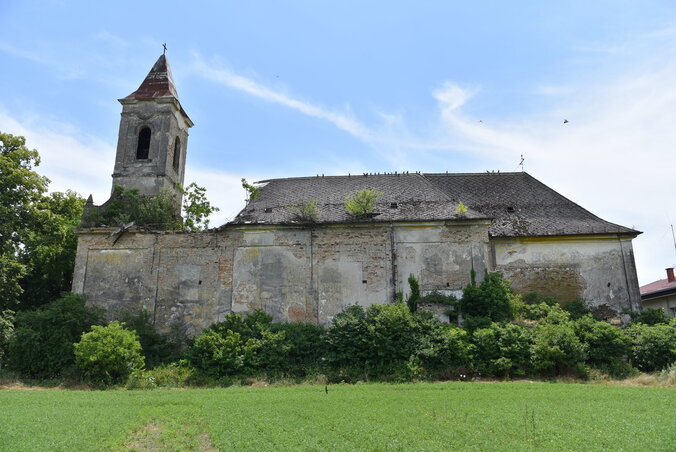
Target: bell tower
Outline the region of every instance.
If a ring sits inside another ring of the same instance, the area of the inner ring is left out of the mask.
[[[179,215],[182,195],[176,186],[183,185],[188,135],[188,129],[194,125],[180,104],[166,55],[162,54],[158,59],[138,89],[131,94],[119,100],[122,105],[122,109],[113,178],[113,188],[118,185],[128,189],[137,189],[141,195],[157,195],[163,190],[175,196]]]

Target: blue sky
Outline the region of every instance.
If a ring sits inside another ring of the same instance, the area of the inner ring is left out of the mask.
[[[474,2],[428,1],[254,2],[0,1],[0,131],[24,135],[43,157],[40,171],[52,179],[52,190],[71,188],[102,203],[109,193],[121,106],[116,102],[136,89],[166,44],[181,103],[195,123],[188,143],[187,180],[207,186],[209,197],[222,209],[212,222],[219,224],[234,216],[243,205],[244,194],[238,180],[311,175],[393,171],[466,172],[492,170],[515,171],[523,153],[526,171],[601,217],[645,232],[633,242],[641,284],[663,278],[664,268],[676,264],[670,226],[676,219],[676,5],[670,1]]]

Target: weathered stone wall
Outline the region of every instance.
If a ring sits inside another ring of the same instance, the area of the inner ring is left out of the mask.
[[[347,306],[354,304],[368,305],[391,301],[399,290],[408,296],[408,277],[411,273],[419,279],[423,293],[435,290],[458,295],[469,282],[470,269],[475,268],[480,279],[485,268],[500,270],[520,293],[532,291],[564,302],[581,298],[614,314],[625,308],[639,310],[640,302],[630,239],[606,236],[505,239],[488,239],[488,222],[478,221],[336,225],[309,227],[260,226],[256,225],[232,226],[218,232],[186,233],[132,231],[124,233],[114,245],[109,229],[80,230],[73,291],[87,295],[91,304],[105,308],[114,316],[118,312],[145,309],[152,313],[157,326],[164,331],[176,323],[192,336],[230,312],[245,313],[261,308],[280,321],[304,321],[326,325]]]
[[[173,324],[180,324],[188,334],[195,334],[229,312],[244,313],[261,308],[278,320],[301,321],[328,324],[335,315],[351,304],[367,305],[392,301],[397,291],[408,292],[407,277],[412,273],[420,279],[422,289],[458,292],[468,283],[471,266],[481,271],[487,266],[488,244],[487,221],[339,225],[315,227],[233,226],[219,232],[193,233],[148,232],[132,231],[124,233],[114,245],[108,229],[80,230],[73,291],[87,295],[91,304],[105,308],[114,316],[119,312],[145,309],[152,313],[159,328],[165,330]]]
[[[521,293],[534,291],[543,296],[550,296],[563,303],[577,299],[583,299],[593,306],[603,309],[613,315],[620,313],[622,309],[640,310],[640,299],[631,239],[612,235],[598,236],[573,236],[569,237],[498,239],[491,241],[493,260],[496,269],[504,274],[511,282],[513,288]]]

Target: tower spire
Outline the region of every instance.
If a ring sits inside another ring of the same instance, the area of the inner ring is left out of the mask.
[[[169,64],[164,52],[157,60],[144,80],[136,91],[125,97],[125,99],[131,99],[144,100],[161,98],[172,97],[178,100],[178,95],[174,83],[173,78]]]

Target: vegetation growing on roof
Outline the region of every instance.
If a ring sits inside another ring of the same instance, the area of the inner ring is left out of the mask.
[[[247,194],[247,196],[245,200],[247,204],[251,201],[255,200],[260,194],[261,189],[260,188],[248,183],[246,179],[242,178],[241,180],[242,186],[245,190]]]
[[[317,206],[317,202],[313,200],[309,200],[296,205],[288,206],[287,209],[292,214],[293,220],[298,222],[305,223],[313,223],[317,221],[318,213]]]
[[[460,215],[461,216],[465,216],[468,211],[468,208],[461,202],[459,202],[455,210],[456,214]]]
[[[365,189],[347,197],[345,201],[345,207],[349,214],[357,218],[365,218],[374,212],[375,205],[379,197],[383,194],[375,189]]]

